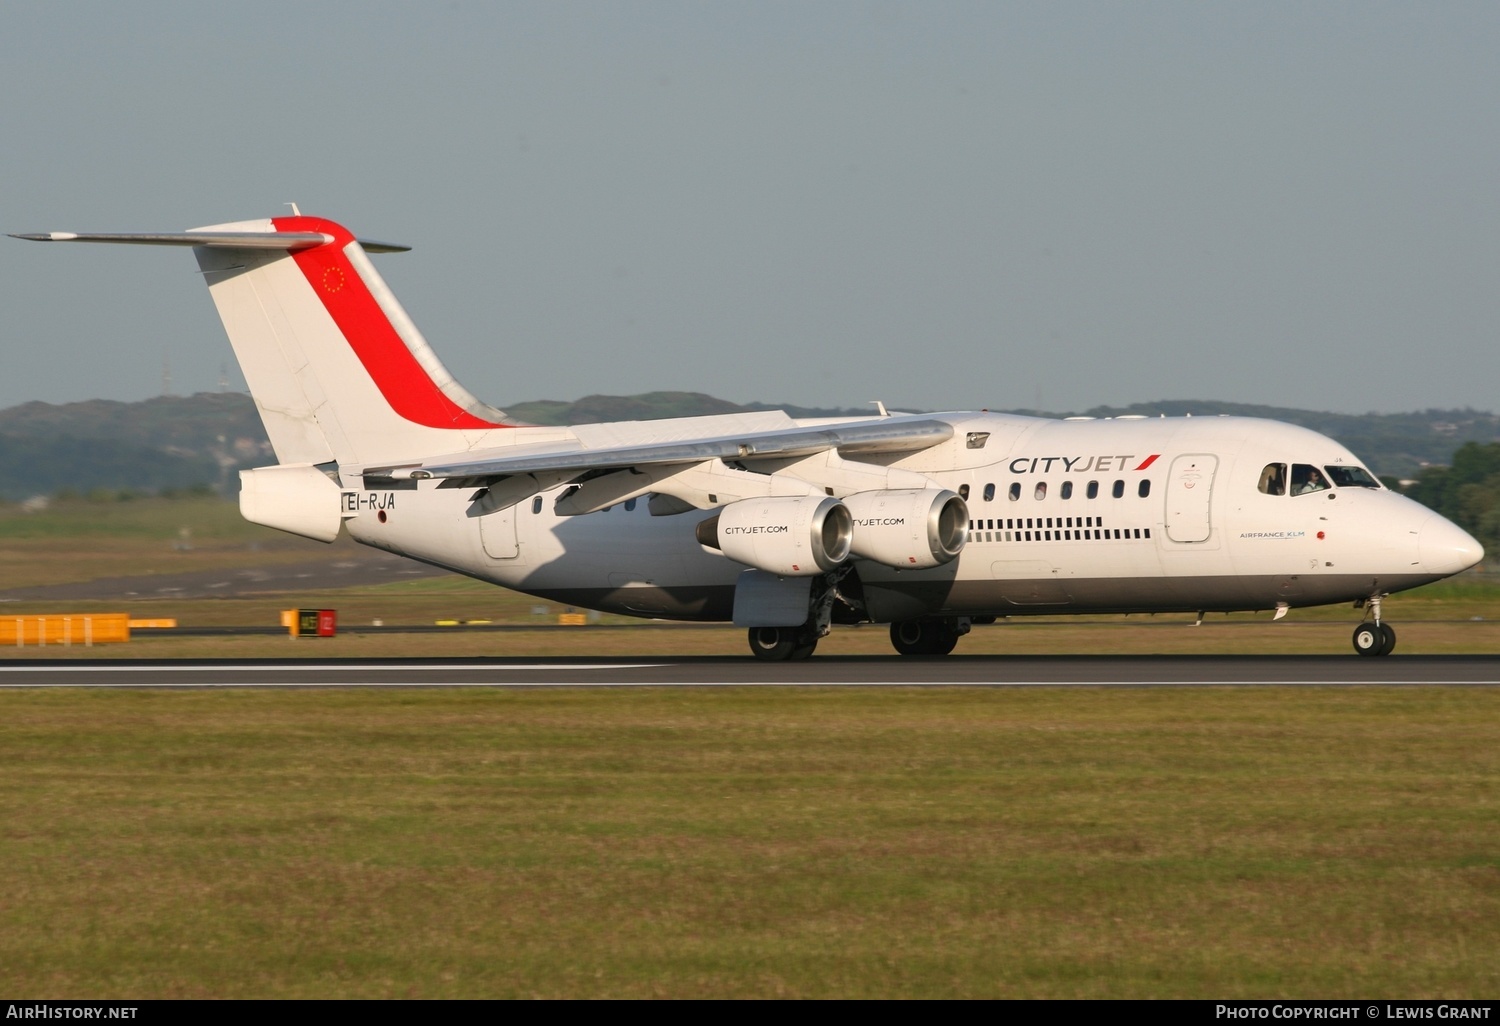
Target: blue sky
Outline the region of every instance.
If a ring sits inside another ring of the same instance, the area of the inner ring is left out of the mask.
[[[369,237],[413,244],[413,253],[376,258],[387,279],[458,379],[491,403],[673,388],[804,405],[1082,409],[1098,404],[1196,397],[1350,411],[1500,406],[1500,197],[1500,8],[1493,4],[1334,3],[308,3],[6,3],[0,14],[0,229],[166,230],[281,213],[289,200]],[[0,404],[157,395],[167,358],[177,392],[214,389],[231,354],[190,256],[181,251],[0,243],[5,312]]]

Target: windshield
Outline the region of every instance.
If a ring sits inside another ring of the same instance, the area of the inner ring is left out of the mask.
[[[1271,463],[1264,467],[1259,479],[1258,489],[1261,493],[1280,496],[1285,494],[1286,464],[1282,463]]]
[[[1358,466],[1329,465],[1325,467],[1329,477],[1337,487],[1358,487],[1378,489],[1382,486],[1368,471]]]
[[[1295,496],[1321,491],[1331,488],[1327,480],[1315,466],[1301,464],[1294,464],[1292,469],[1291,482],[1291,494]]]

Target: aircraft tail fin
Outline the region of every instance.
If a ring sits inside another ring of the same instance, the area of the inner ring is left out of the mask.
[[[53,232],[17,236],[34,240],[192,246],[280,463],[380,463],[469,449],[495,430],[514,426],[501,410],[483,404],[454,380],[407,315],[367,257],[369,252],[399,252],[409,247],[357,240],[346,228],[328,220],[300,215],[203,227],[182,233],[118,234]]]

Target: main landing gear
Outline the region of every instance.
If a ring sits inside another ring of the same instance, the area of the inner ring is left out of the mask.
[[[890,635],[892,643],[898,653],[904,656],[944,656],[952,652],[961,636],[969,632],[972,621],[966,617],[940,620],[903,621],[890,624]],[[813,654],[819,639],[819,633],[813,622],[797,627],[755,627],[749,629],[748,638],[751,651],[756,658],[767,661],[786,661],[805,660]]]
[[[899,621],[891,624],[890,631],[891,642],[898,653],[904,656],[943,656],[952,652],[961,636],[969,632],[971,621],[965,617],[956,619]]]
[[[1357,625],[1353,633],[1352,642],[1356,653],[1363,656],[1386,656],[1394,649],[1396,642],[1396,634],[1391,624],[1381,621],[1380,613],[1381,595],[1371,596],[1367,603],[1370,613],[1374,619]]]
[[[820,639],[830,632],[837,604],[851,612],[862,607],[862,601],[840,592],[840,583],[850,572],[850,567],[844,566],[824,575],[820,582],[815,582],[807,621],[798,626],[762,626],[749,628],[748,639],[752,654],[758,659],[768,661],[798,661],[807,659],[812,655]]]
[[[790,661],[808,659],[813,653],[819,639],[815,629],[810,629],[807,624],[797,627],[755,627],[748,629],[749,647],[756,658],[767,661]]]

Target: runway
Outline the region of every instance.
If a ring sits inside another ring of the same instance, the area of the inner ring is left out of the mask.
[[[0,663],[0,688],[308,688],[331,687],[408,688],[449,687],[676,687],[775,686],[890,687],[894,686],[1097,687],[1437,685],[1500,686],[1500,655],[1358,657],[1314,656],[954,656],[938,659],[905,659],[883,656],[814,658],[800,663],[772,664],[741,657],[641,660],[540,659],[512,660],[273,660],[245,661],[19,660]]]

